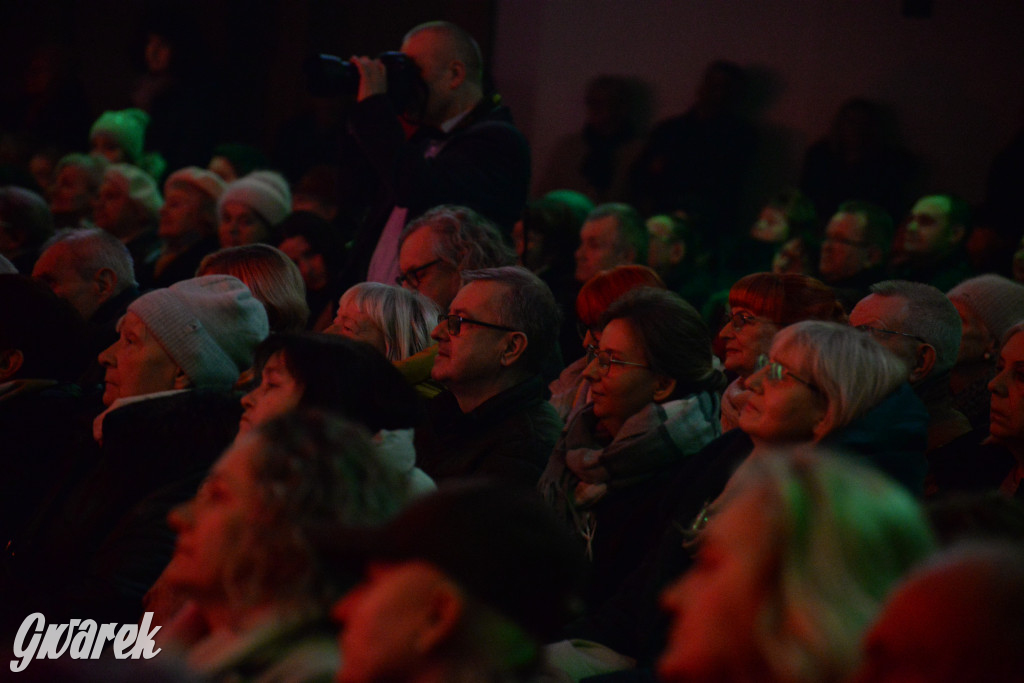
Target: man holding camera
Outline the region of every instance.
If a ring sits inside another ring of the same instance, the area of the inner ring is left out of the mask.
[[[438,204],[461,204],[474,209],[509,233],[525,202],[529,186],[530,154],[527,140],[513,124],[507,108],[499,104],[500,97],[485,94],[481,52],[474,38],[454,24],[438,21],[419,25],[406,34],[401,50],[419,69],[426,94],[418,111],[398,111],[388,94],[388,70],[380,60],[354,56],[351,61],[361,73],[357,99],[349,118],[349,130],[375,170],[380,182],[378,195],[351,252],[348,275],[352,282],[365,280],[393,283],[398,274],[398,241],[405,223]]]

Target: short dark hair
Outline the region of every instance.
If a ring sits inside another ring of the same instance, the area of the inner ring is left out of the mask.
[[[465,65],[469,79],[476,85],[481,85],[483,80],[483,62],[482,53],[476,40],[466,31],[454,23],[446,21],[431,21],[419,25],[410,30],[405,36],[405,40],[422,31],[432,31],[444,34],[450,41],[458,60]]]
[[[647,259],[649,238],[644,221],[638,211],[629,204],[613,202],[598,205],[587,215],[587,222],[611,216],[617,220],[617,246],[621,248],[632,248],[635,253],[635,263],[647,264]]]

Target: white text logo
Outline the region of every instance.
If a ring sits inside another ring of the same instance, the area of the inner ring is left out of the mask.
[[[140,625],[130,624],[122,625],[119,630],[116,623],[98,624],[92,619],[73,619],[67,624],[52,624],[47,627],[42,613],[36,612],[25,618],[16,635],[13,652],[20,660],[10,660],[11,672],[22,672],[33,659],[56,659],[67,653],[73,659],[98,659],[107,641],[113,642],[114,656],[118,659],[152,659],[162,648],[154,648],[153,636],[160,630],[160,626],[150,629],[153,612],[146,612]]]

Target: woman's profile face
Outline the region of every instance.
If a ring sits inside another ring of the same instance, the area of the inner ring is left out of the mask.
[[[290,372],[286,364],[283,350],[270,355],[263,367],[260,384],[242,398],[241,403],[244,410],[239,424],[239,434],[245,433],[271,419],[297,408],[303,395],[303,387]]]
[[[262,440],[254,435],[239,439],[221,456],[192,500],[175,508],[168,517],[168,522],[178,535],[175,551],[164,575],[171,585],[184,590],[197,601],[221,601],[225,600],[230,570],[237,565],[237,558],[249,547],[251,531],[258,522],[263,505],[252,466],[254,456],[262,446]]]
[[[731,308],[731,317],[719,333],[719,337],[725,341],[725,357],[723,363],[725,368],[746,378],[754,372],[757,359],[768,352],[773,338],[780,327],[747,307],[737,306]]]
[[[756,643],[758,619],[770,590],[773,563],[772,542],[764,521],[765,496],[757,491],[747,491],[731,502],[710,521],[700,538],[700,547],[692,568],[662,594],[661,603],[672,619],[666,647],[658,663],[659,680],[669,681],[724,680],[756,680],[758,671],[764,671]]]
[[[739,427],[754,439],[765,443],[778,444],[808,442],[820,437],[816,430],[826,414],[827,401],[818,388],[811,385],[808,378],[800,372],[802,351],[793,345],[773,350],[768,356],[769,364],[749,377],[746,382],[749,397],[740,414]]]
[[[655,400],[659,377],[650,370],[638,337],[626,319],[613,319],[606,326],[601,335],[599,349],[614,361],[622,361],[629,364],[612,362],[606,370],[600,369],[600,360],[595,358],[584,370],[584,377],[591,382],[591,396],[594,416],[603,424],[610,435],[614,436],[624,421]]]
[[[1024,442],[1024,333],[1018,332],[1008,339],[1000,352],[997,364],[997,374],[989,383],[988,388],[991,393],[990,414],[990,433],[993,438],[1002,441]]]

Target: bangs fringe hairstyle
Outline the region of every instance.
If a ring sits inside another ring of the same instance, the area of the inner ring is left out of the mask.
[[[664,281],[653,269],[642,265],[623,265],[601,271],[595,275],[582,286],[576,298],[576,310],[579,321],[589,328],[599,324],[610,306],[625,293],[640,287],[652,287],[660,289],[666,289]]]
[[[340,298],[339,309],[351,303],[363,314],[369,317],[382,333],[384,337],[387,360],[402,361],[433,344],[430,333],[437,324],[440,311],[435,302],[415,291],[382,283],[366,282],[351,287]]]
[[[731,308],[743,307],[749,309],[757,316],[765,318],[781,326],[786,326],[802,320],[821,320],[844,323],[848,321],[847,315],[831,287],[814,278],[799,274],[778,274],[765,272],[747,275],[736,282],[729,291],[729,304]]]

